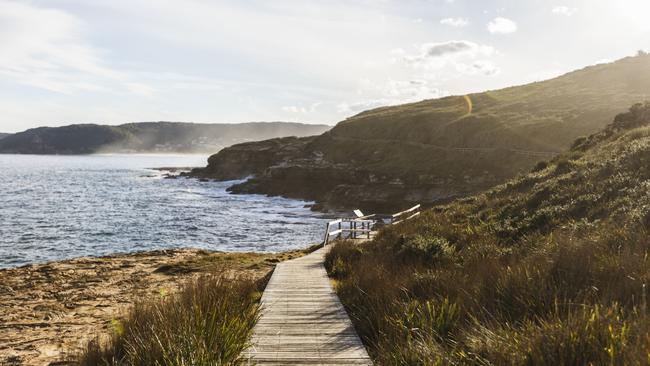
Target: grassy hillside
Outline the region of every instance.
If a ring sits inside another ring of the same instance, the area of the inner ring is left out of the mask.
[[[417,219],[383,230],[374,242],[358,246],[347,243],[337,244],[327,257],[328,272],[338,280],[338,291],[364,341],[379,364],[570,365],[646,365],[650,357],[649,319],[647,304],[650,265],[648,233],[650,229],[650,103],[636,105],[627,113],[621,114],[603,131],[575,141],[569,151],[548,162],[541,162],[530,172],[484,193],[431,209]]]
[[[611,63],[592,66],[546,81],[465,96],[456,96],[367,111],[346,120],[307,144],[295,156],[246,173],[258,175],[256,179],[234,190],[244,192],[255,191],[314,199],[335,206],[345,206],[351,203],[373,209],[388,206],[403,206],[415,202],[432,202],[474,193],[501,183],[531,168],[537,162],[567,149],[575,138],[596,132],[609,123],[615,115],[646,96],[650,90],[650,55],[640,55]],[[216,156],[212,165],[218,170],[232,155]]]
[[[322,136],[322,140],[363,136],[363,140],[395,140],[437,145],[441,147],[458,147],[483,148],[498,147],[531,151],[564,151],[576,136],[589,134],[604,127],[617,114],[635,101],[642,100],[650,91],[650,55],[630,57],[611,63],[592,66],[550,80],[493,91],[467,95],[472,102],[471,114],[464,96],[449,97],[393,107],[381,108],[361,113],[341,123],[329,133]]]
[[[0,141],[0,153],[61,154],[83,154],[107,152],[154,152],[213,153],[227,146],[247,141],[255,141],[287,136],[307,136],[319,134],[330,128],[329,126],[279,122],[230,124],[206,124],[159,122],[134,123],[117,126],[86,124],[52,128],[44,127],[32,129],[6,137]]]

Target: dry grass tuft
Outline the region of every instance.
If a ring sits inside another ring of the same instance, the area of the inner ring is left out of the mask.
[[[171,295],[161,294],[159,299],[136,304],[124,320],[114,322],[114,332],[109,341],[103,345],[98,341],[90,342],[86,348],[78,358],[77,364],[81,366],[102,365],[118,366],[123,365],[135,366],[164,365],[231,365],[246,364],[241,353],[248,347],[252,329],[260,314],[258,284],[247,278],[233,278],[225,272],[220,274],[204,275],[186,284],[177,294]]]

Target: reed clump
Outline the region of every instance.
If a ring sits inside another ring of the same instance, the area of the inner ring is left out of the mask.
[[[260,316],[259,295],[259,284],[250,278],[242,277],[234,277],[228,273],[205,274],[185,284],[178,292],[171,295],[161,294],[159,298],[136,303],[123,320],[113,322],[113,333],[108,341],[102,342],[98,340],[90,342],[77,358],[75,363],[81,366],[102,365],[111,366],[192,365],[196,366],[219,365],[234,365],[247,364],[242,352],[248,347],[253,327]]]

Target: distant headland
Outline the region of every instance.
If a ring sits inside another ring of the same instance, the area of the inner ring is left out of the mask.
[[[171,122],[140,122],[115,126],[91,124],[77,124],[60,127],[40,127],[13,134],[0,133],[0,153],[27,154],[64,154],[68,155],[102,153],[199,153],[210,154],[234,144],[286,136],[296,136],[300,137],[321,134],[332,126],[286,122],[256,122],[232,124],[210,124]]]

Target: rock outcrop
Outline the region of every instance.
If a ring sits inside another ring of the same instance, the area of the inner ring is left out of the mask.
[[[203,179],[209,178],[222,181],[247,179],[230,187],[229,192],[240,194],[262,194],[315,201],[314,210],[329,210],[352,207],[375,212],[387,212],[416,203],[434,203],[471,193],[476,189],[489,187],[499,182],[498,178],[486,172],[484,175],[463,176],[459,179],[452,176],[441,176],[434,174],[417,174],[405,175],[398,171],[394,174],[383,173],[355,164],[353,156],[349,162],[338,162],[330,160],[323,152],[317,149],[317,140],[323,136],[302,138],[289,137],[252,143],[239,144],[224,149],[209,158],[207,167],[195,169],[181,175]]]

